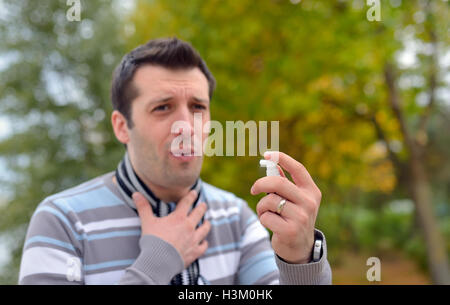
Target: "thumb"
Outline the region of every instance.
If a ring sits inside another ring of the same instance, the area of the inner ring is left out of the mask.
[[[146,223],[150,221],[154,218],[154,215],[150,204],[147,200],[141,193],[137,192],[136,192],[131,195],[136,206],[142,224]]]

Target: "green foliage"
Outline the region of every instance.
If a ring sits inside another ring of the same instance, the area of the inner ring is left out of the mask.
[[[17,282],[18,269],[26,226],[38,203],[47,196],[114,169],[124,151],[114,139],[108,117],[111,111],[109,89],[112,70],[124,52],[124,43],[119,33],[118,14],[111,6],[109,1],[82,1],[82,22],[67,22],[66,17],[67,1],[34,1],[22,0],[4,4],[9,14],[6,20],[0,20],[1,53],[14,51],[17,57],[0,75],[0,111],[12,124],[13,133],[0,142],[1,158],[7,161],[9,175],[0,181],[6,190],[12,191],[12,197],[1,210],[0,217],[0,234],[15,234],[13,261],[0,278],[0,282],[12,283]]]
[[[407,179],[397,173],[373,124],[374,117],[388,140],[401,143],[395,155],[401,160],[408,158],[398,124],[388,105],[388,95],[383,73],[386,62],[394,63],[405,46],[402,41],[430,42],[430,29],[434,29],[440,48],[440,56],[449,52],[449,2],[432,1],[432,12],[421,21],[419,17],[427,1],[401,1],[401,6],[394,6],[392,1],[382,1],[382,22],[367,22],[365,1],[303,0],[296,5],[287,0],[252,1],[219,1],[137,0],[135,9],[129,14],[124,13],[119,1],[82,1],[81,22],[67,22],[66,17],[66,0],[50,1],[16,0],[3,4],[8,12],[7,17],[0,16],[0,54],[12,53],[15,60],[0,73],[0,113],[12,122],[13,133],[0,141],[0,158],[7,161],[9,176],[1,179],[0,184],[11,193],[0,212],[0,233],[12,237],[13,260],[0,276],[0,283],[15,283],[26,226],[37,204],[47,196],[114,169],[123,153],[123,147],[114,139],[109,118],[111,111],[109,92],[112,69],[126,52],[152,38],[174,36],[191,42],[204,58],[217,80],[218,86],[212,101],[212,119],[223,123],[228,120],[280,121],[280,149],[304,164],[321,190],[323,197],[317,226],[326,233],[329,248],[336,252],[343,247],[363,248],[371,250],[401,248],[423,262],[425,254],[423,242],[417,233],[413,214],[393,212],[388,203],[394,198],[405,198]],[[260,197],[251,196],[249,190],[254,181],[265,174],[259,168],[258,157],[210,157],[205,160],[201,177],[206,181],[237,194],[254,208]],[[436,195],[440,193],[441,205],[448,211],[450,183],[448,133],[441,132],[450,128],[448,104],[438,100],[427,131],[429,152],[426,163]],[[408,126],[414,125],[425,108],[417,102],[419,95],[429,90],[430,56],[424,51],[418,51],[417,66],[397,67],[400,78],[405,85],[412,76],[424,80],[417,84],[400,87]],[[450,235],[448,217],[437,211],[448,240]],[[440,78],[439,87],[447,86]]]
[[[333,263],[339,260],[339,250],[346,249],[364,253],[373,253],[373,255],[382,257],[382,253],[389,253],[393,251],[401,250],[411,258],[418,262],[422,269],[426,270],[427,261],[423,238],[415,220],[413,203],[408,200],[394,201],[384,205],[380,208],[374,209],[368,205],[363,203],[357,205],[329,204],[322,207],[317,222],[318,228],[326,234],[328,248],[337,250],[333,253],[330,253],[330,261]],[[450,226],[448,225],[450,218],[448,215],[441,215],[440,221],[441,229],[448,242],[450,239]],[[450,254],[450,244],[447,242],[447,250]]]

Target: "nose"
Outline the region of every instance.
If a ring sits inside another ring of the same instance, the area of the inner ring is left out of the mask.
[[[178,129],[176,133],[179,134],[183,133],[184,135],[188,135],[189,133],[192,137],[194,134],[194,115],[187,106],[181,106],[183,107],[178,107],[177,111],[177,115],[175,117],[175,121],[173,122],[182,122],[182,124],[180,124],[182,127]]]

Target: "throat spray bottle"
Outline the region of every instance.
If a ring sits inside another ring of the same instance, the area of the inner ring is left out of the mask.
[[[277,163],[273,161],[267,160],[263,159],[265,160],[260,160],[260,166],[262,167],[266,167],[266,176],[281,176],[277,167]]]

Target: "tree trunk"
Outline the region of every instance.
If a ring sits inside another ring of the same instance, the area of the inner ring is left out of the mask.
[[[388,88],[389,98],[389,103],[398,122],[404,139],[404,144],[409,153],[409,158],[407,162],[410,176],[410,184],[409,188],[410,195],[415,204],[416,212],[423,234],[425,240],[428,264],[432,279],[434,284],[450,284],[450,276],[448,260],[445,244],[437,223],[432,206],[432,199],[430,184],[426,174],[423,158],[425,147],[417,143],[408,129],[401,107],[401,101],[396,84],[396,79],[393,67],[388,63],[385,67],[385,80]],[[428,107],[432,106],[432,99]]]
[[[450,284],[450,276],[446,245],[439,229],[432,206],[431,188],[423,165],[416,152],[411,152],[409,163],[411,185],[409,189],[416,208],[418,218],[424,237],[426,245],[429,270],[434,284]]]

